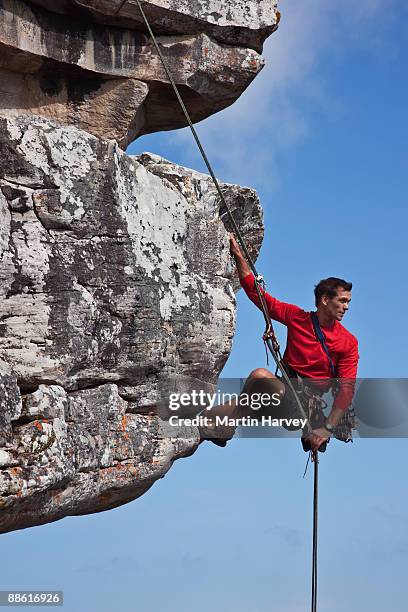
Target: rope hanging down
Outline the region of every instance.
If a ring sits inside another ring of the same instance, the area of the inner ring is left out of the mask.
[[[314,463],[314,475],[313,498],[313,531],[312,554],[312,595],[311,612],[317,612],[317,579],[318,559],[317,552],[318,520],[318,464],[319,466],[318,452],[314,451],[312,454],[312,458]]]

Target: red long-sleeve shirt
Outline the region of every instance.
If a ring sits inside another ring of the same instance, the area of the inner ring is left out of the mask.
[[[287,326],[287,344],[283,359],[292,368],[302,377],[316,379],[326,379],[332,377],[329,360],[321,344],[315,334],[310,312],[306,312],[298,306],[282,302],[263,291],[270,316],[274,319]],[[359,356],[357,339],[336,320],[331,327],[322,327],[328,349],[336,371],[336,376],[339,380],[340,385],[334,401],[334,406],[346,411],[352,402],[354,391]],[[259,308],[259,299],[254,284],[254,277],[252,273],[241,280],[241,284],[247,295]]]

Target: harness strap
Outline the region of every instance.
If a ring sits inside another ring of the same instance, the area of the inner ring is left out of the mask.
[[[320,325],[317,314],[316,312],[311,312],[311,317],[314,329],[315,334],[317,339],[320,343],[322,347],[328,358],[331,372],[332,378],[336,378],[336,371],[329,351],[327,346],[325,337]]]

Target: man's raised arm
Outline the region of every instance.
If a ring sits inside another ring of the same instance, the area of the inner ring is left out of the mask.
[[[257,307],[261,309],[258,294],[255,287],[255,280],[250,268],[243,255],[234,236],[230,234],[230,250],[231,254],[234,258],[236,263],[241,285],[249,298]],[[263,294],[270,316],[274,319],[286,325],[287,325],[293,313],[299,310],[297,306],[285,303],[278,300],[265,291],[261,290]]]
[[[240,281],[251,273],[250,268],[244,256],[241,251],[237,241],[232,233],[230,236],[230,254],[234,257],[236,264]]]

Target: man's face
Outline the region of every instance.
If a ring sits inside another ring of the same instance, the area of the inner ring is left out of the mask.
[[[322,296],[322,302],[324,306],[327,313],[334,319],[340,322],[347,311],[349,307],[351,300],[351,291],[347,291],[340,287],[337,287],[337,294],[335,297],[331,298],[327,296]]]

